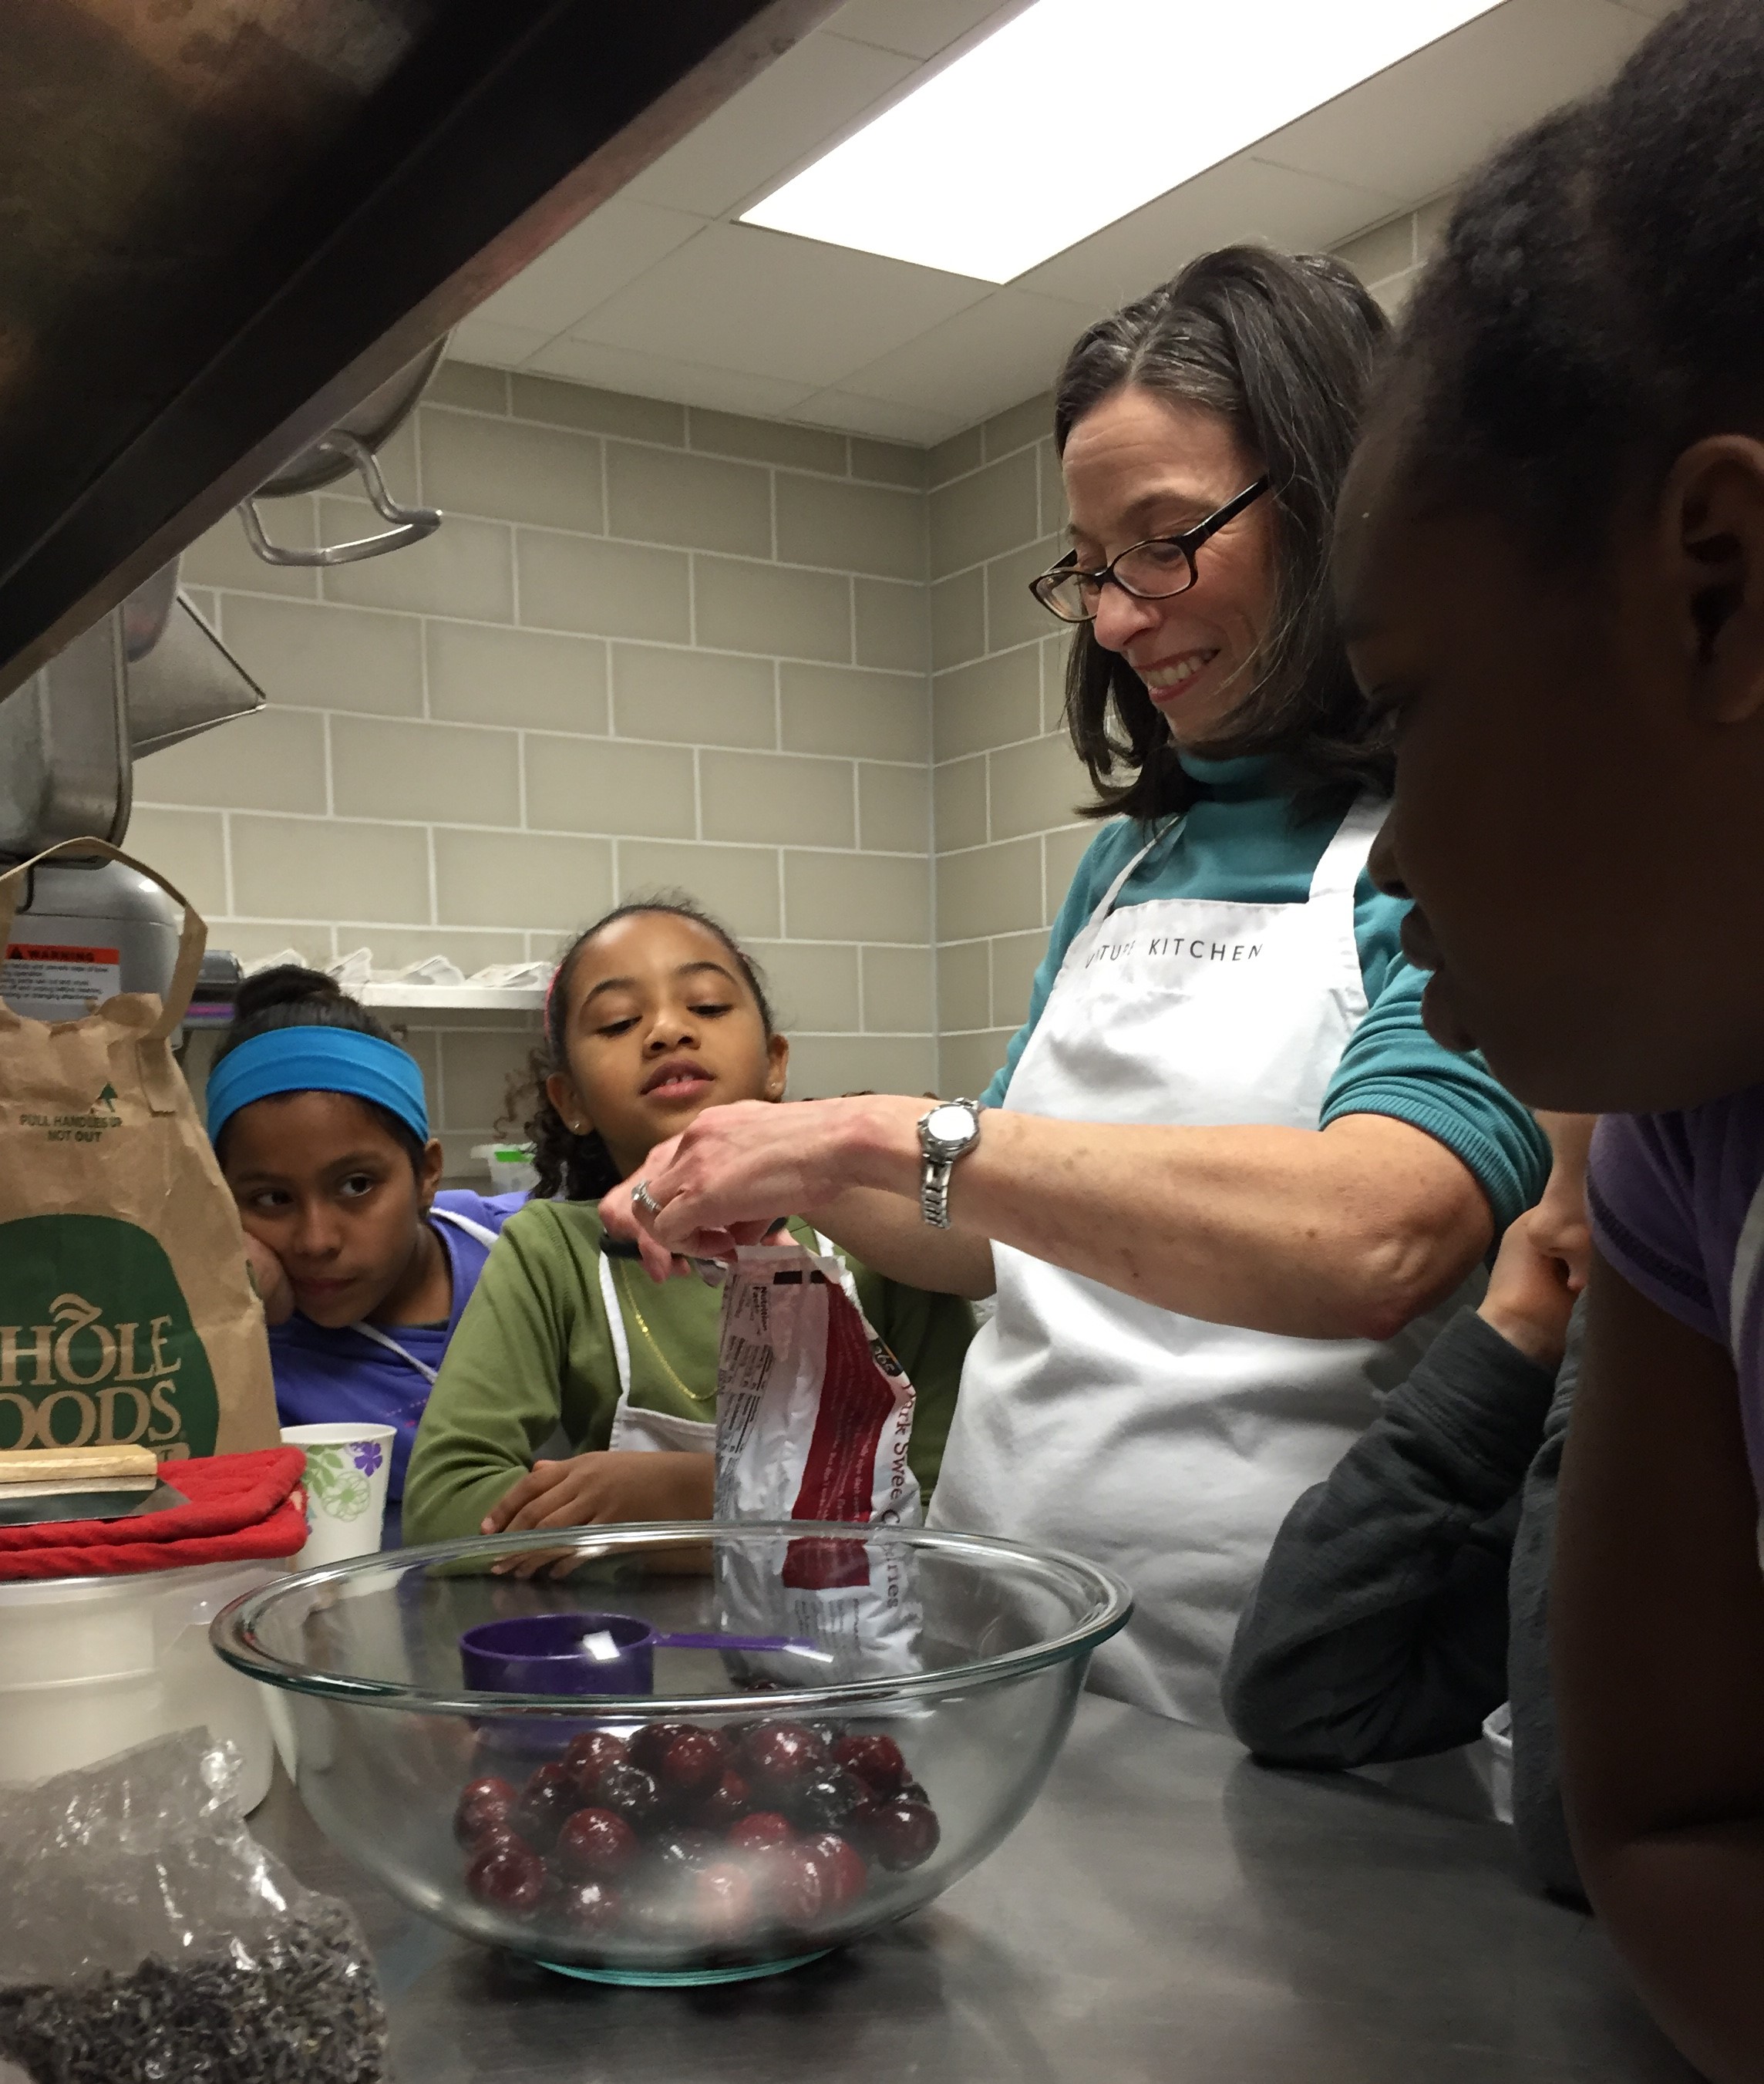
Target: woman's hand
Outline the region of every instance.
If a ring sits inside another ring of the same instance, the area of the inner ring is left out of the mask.
[[[1582,1282],[1562,1258],[1541,1251],[1533,1235],[1540,1214],[1536,1208],[1518,1217],[1503,1238],[1478,1315],[1502,1337],[1537,1365],[1553,1370],[1559,1368],[1563,1357],[1569,1319]]]
[[[636,1243],[646,1270],[656,1282],[695,1270],[689,1257],[672,1252],[657,1241],[634,1205],[633,1197],[636,1185],[658,1174],[668,1165],[681,1139],[676,1135],[653,1147],[641,1169],[602,1197],[597,1209],[608,1236],[624,1243]]]
[[[540,1460],[511,1486],[481,1522],[482,1534],[521,1533],[549,1528],[646,1521],[710,1519],[714,1507],[715,1457],[708,1453],[601,1450],[557,1461]],[[554,1564],[562,1552],[539,1551],[506,1559],[491,1566],[493,1573],[525,1578]]]
[[[244,1237],[248,1276],[261,1306],[267,1326],[278,1326],[291,1316],[295,1307],[294,1292],[285,1267],[274,1250],[247,1231]]]
[[[631,1208],[628,1191],[621,1187],[623,1220],[634,1220],[647,1266],[658,1273],[660,1254],[727,1259],[738,1246],[757,1243],[787,1214],[812,1214],[851,1186],[900,1184],[892,1177],[870,1179],[871,1157],[897,1144],[904,1179],[917,1176],[917,1120],[925,1103],[905,1097],[868,1095],[861,1098],[787,1103],[740,1103],[706,1108],[679,1137],[652,1150],[643,1171],[649,1195],[661,1213]]]

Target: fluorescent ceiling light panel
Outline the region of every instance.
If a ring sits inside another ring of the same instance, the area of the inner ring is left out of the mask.
[[[740,221],[990,282],[1005,282],[1501,3],[1499,0],[1039,0],[744,214]]]

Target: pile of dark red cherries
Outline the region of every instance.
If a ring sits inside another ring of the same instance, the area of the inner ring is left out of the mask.
[[[939,1843],[939,1820],[893,1739],[828,1724],[765,1720],[720,1731],[682,1722],[655,1722],[626,1738],[598,1730],[576,1737],[560,1759],[540,1764],[521,1788],[499,1776],[476,1779],[463,1790],[455,1815],[455,1836],[467,1853],[466,1886],[477,1900],[504,1913],[544,1921],[582,1937],[710,1950],[740,1950],[768,1932],[814,1933],[864,1896],[874,1867],[896,1873],[922,1865]]]

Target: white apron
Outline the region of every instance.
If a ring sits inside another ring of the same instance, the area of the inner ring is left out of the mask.
[[[1077,1552],[1119,1570],[1138,1597],[1134,1622],[1096,1655],[1091,1682],[1101,1691],[1177,1719],[1223,1728],[1219,1680],[1235,1628],[1284,1515],[1302,1491],[1325,1476],[1373,1415],[1374,1394],[1405,1375],[1447,1312],[1435,1313],[1392,1342],[1304,1340],[1207,1323],[1168,1311],[996,1243],[997,1311],[970,1347],[930,1519]],[[1007,1108],[1061,1119],[1126,1124],[1317,1127],[1327,1086],[1367,1007],[1355,928],[1355,892],[1383,810],[1363,800],[1351,811],[1322,856],[1303,904],[1164,899],[1113,909],[1143,852],[1122,872],[1071,947],[1009,1086]]]
[[[620,1391],[608,1443],[609,1450],[715,1453],[717,1427],[715,1420],[698,1421],[632,1405],[630,1399],[632,1373],[630,1341],[608,1253],[599,1254],[600,1287],[617,1367]],[[833,1245],[816,1231],[816,1250],[825,1256],[837,1256]],[[848,1268],[844,1273],[844,1283],[854,1303],[858,1296]]]

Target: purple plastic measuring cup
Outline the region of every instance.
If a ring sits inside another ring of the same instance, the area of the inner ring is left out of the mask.
[[[731,1650],[795,1654],[815,1663],[832,1663],[832,1653],[804,1638],[659,1631],[635,1616],[580,1612],[515,1617],[478,1624],[460,1634],[459,1645],[465,1684],[473,1690],[562,1696],[647,1694],[653,1692],[653,1656],[657,1649]]]

